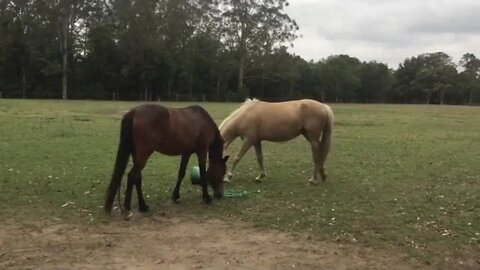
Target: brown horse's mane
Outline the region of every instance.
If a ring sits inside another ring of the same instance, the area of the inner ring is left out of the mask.
[[[230,123],[246,109],[259,100],[255,98],[252,99],[248,98],[242,103],[242,105],[234,111],[226,118],[222,121],[219,127],[219,130],[221,130],[228,127],[229,122]]]
[[[223,147],[224,141],[215,122],[205,109],[200,106],[196,105],[194,105],[190,108],[196,110],[203,114],[205,118],[209,121],[215,133],[214,141],[212,143],[209,147],[209,158],[213,160],[218,161],[222,160],[223,151]]]

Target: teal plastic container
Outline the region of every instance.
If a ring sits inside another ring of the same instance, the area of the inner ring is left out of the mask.
[[[200,171],[198,166],[194,166],[191,168],[190,177],[191,183],[194,185],[200,185]]]

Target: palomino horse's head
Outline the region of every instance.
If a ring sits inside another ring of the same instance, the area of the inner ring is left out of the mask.
[[[217,198],[222,198],[223,196],[224,191],[223,184],[223,179],[225,175],[226,171],[226,163],[228,160],[229,156],[225,156],[227,157],[221,158],[218,160],[212,160],[209,164],[208,168],[206,172],[206,175],[210,185],[213,188],[214,192],[214,196]]]

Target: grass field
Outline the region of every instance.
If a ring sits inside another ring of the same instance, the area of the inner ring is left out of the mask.
[[[298,234],[309,233],[317,239],[381,248],[398,248],[427,264],[450,258],[479,260],[480,248],[480,107],[387,105],[332,105],[335,114],[334,145],[327,162],[328,181],[317,186],[306,185],[312,167],[309,146],[302,137],[283,144],[263,143],[267,177],[260,185],[253,182],[258,167],[252,149],[243,159],[237,168],[233,183],[225,188],[249,191],[246,198],[215,200],[210,207],[202,203],[200,190],[186,179],[181,190],[182,204],[171,204],[170,197],[176,180],[179,158],[154,155],[144,171],[144,190],[153,215],[159,215],[163,212],[194,218],[215,218],[248,221],[263,229],[277,229]],[[0,216],[2,220],[56,220],[93,225],[108,222],[101,207],[113,167],[119,136],[119,120],[122,114],[137,103],[121,102],[0,100]],[[240,104],[202,103],[218,123]],[[228,151],[232,156],[241,144],[237,141]],[[167,103],[171,106],[185,106],[187,103]],[[196,160],[192,158],[190,166],[196,165]]]

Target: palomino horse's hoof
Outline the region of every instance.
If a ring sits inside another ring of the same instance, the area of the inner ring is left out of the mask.
[[[262,181],[266,176],[265,174],[261,174],[257,176],[254,181],[258,183]]]
[[[319,183],[319,181],[312,178],[311,177],[308,181],[309,184],[314,185],[318,185]]]
[[[123,216],[124,220],[128,220],[127,221],[133,218],[134,215],[133,212],[129,211],[125,211],[123,214]]]
[[[225,175],[223,181],[226,182],[230,183],[233,177],[232,173],[229,173]]]

